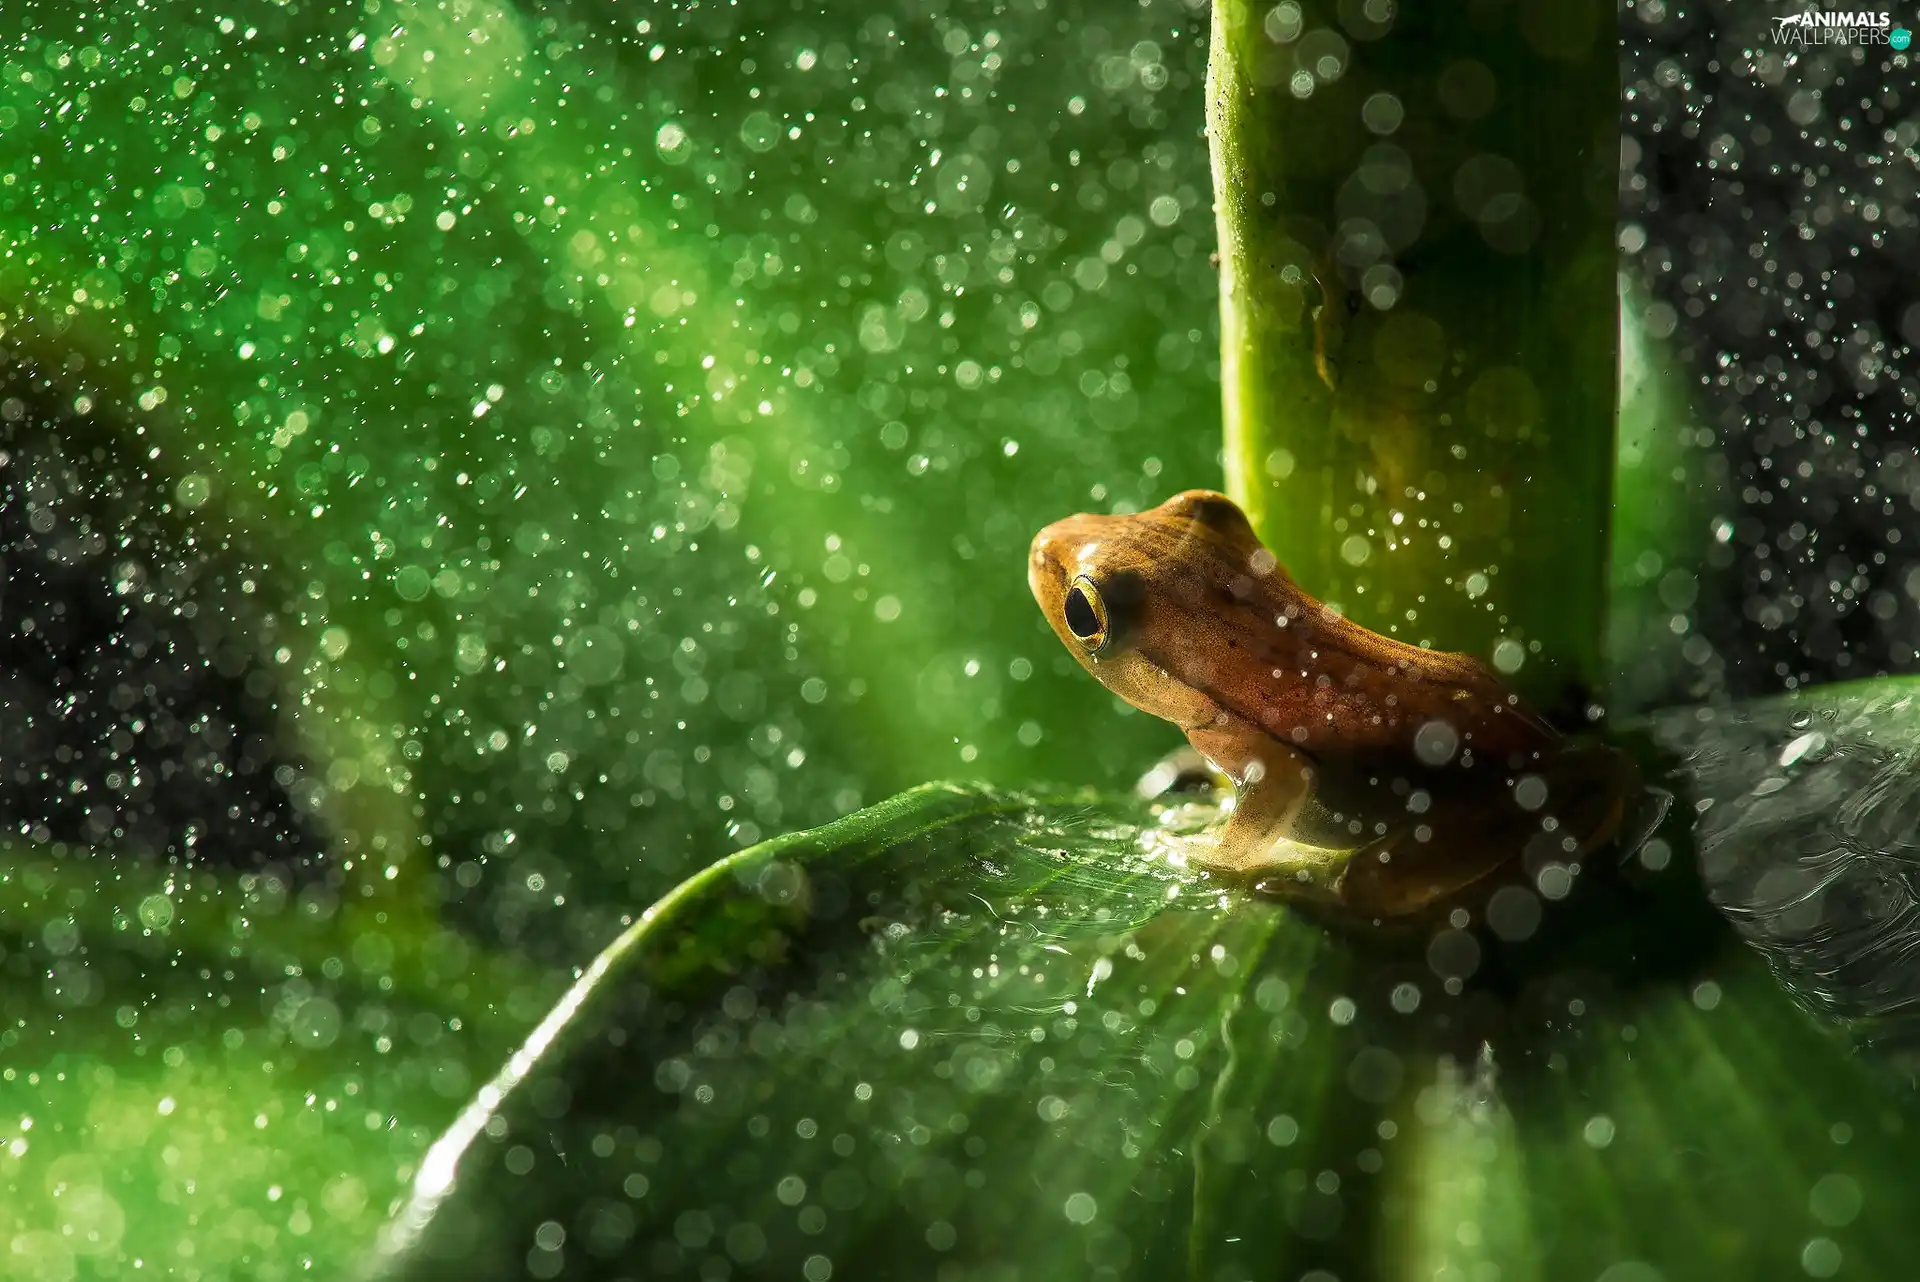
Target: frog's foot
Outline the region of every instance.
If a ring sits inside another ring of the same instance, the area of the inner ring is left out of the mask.
[[[1509,844],[1470,842],[1463,848],[1418,839],[1415,829],[1402,826],[1358,848],[1314,846],[1284,838],[1273,843],[1257,861],[1228,864],[1218,858],[1189,860],[1214,871],[1250,881],[1253,892],[1271,897],[1329,905],[1353,916],[1381,921],[1417,915],[1455,895],[1511,860],[1516,850]]]
[[[1353,850],[1308,845],[1284,838],[1274,844],[1263,862],[1238,871],[1251,882],[1255,893],[1278,898],[1327,903],[1343,903],[1342,882],[1350,862],[1357,854]]]
[[[1283,836],[1255,842],[1234,841],[1231,822],[1225,831],[1189,838],[1183,854],[1186,865],[1247,886],[1257,893],[1281,898],[1329,903],[1339,900],[1339,881],[1354,850],[1312,845]]]

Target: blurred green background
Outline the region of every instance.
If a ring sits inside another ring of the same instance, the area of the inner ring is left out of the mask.
[[[565,849],[578,894],[639,904],[717,852],[845,811],[935,772],[1124,780],[1162,733],[1142,725],[1090,738],[1069,733],[1112,701],[1064,672],[1025,595],[1022,553],[1034,528],[1067,510],[1137,505],[1219,475],[1211,227],[1200,124],[1203,24],[1181,5],[1075,12],[1049,7],[749,22],[734,8],[512,9],[375,4],[358,10],[291,5],[53,23],[46,9],[9,42],[1,192],[17,333],[84,340],[99,354],[75,382],[102,386],[161,447],[154,464],[229,515],[277,580],[263,595],[312,652],[300,688],[333,691],[329,711],[363,727],[363,778],[400,782],[439,851],[472,860],[486,834],[512,829],[514,853]]]
[[[1220,478],[1216,285],[1202,101],[1206,13],[1187,3],[920,3],[901,13],[778,5],[188,4],[46,4],[0,8],[0,419],[17,473],[11,502],[41,512],[69,572],[177,621],[190,664],[234,678],[260,706],[276,799],[309,836],[297,855],[230,840],[135,853],[131,818],[154,794],[131,785],[89,828],[56,832],[22,814],[0,854],[0,1277],[336,1277],[366,1246],[438,1129],[590,957],[661,892],[719,855],[941,776],[1124,787],[1178,736],[1115,702],[1061,652],[1026,595],[1023,550],[1037,527],[1072,510],[1124,511]],[[1622,528],[1670,541],[1674,511],[1645,488]],[[1616,633],[1661,639],[1667,614],[1624,597]],[[1638,647],[1640,703],[1663,694],[1657,651]],[[1650,594],[1668,563],[1615,559]]]
[[[15,436],[50,435],[90,498],[121,527],[166,529],[179,565],[235,564],[173,597],[201,603],[194,636],[262,679],[291,805],[327,853],[296,860],[201,846],[191,862],[131,859],[108,828],[86,843],[21,828],[0,875],[9,1025],[0,1037],[0,1275],[330,1276],[363,1247],[437,1127],[583,962],[661,891],[720,854],[942,775],[1124,785],[1176,736],[1123,708],[1071,667],[1026,597],[1023,550],[1034,528],[1070,510],[1120,510],[1219,479],[1215,285],[1202,107],[1205,15],[1183,5],[921,4],[903,12],[693,5],[292,3],[8,6],[0,16],[0,275]],[[110,583],[123,560],[82,549],[89,572]]]

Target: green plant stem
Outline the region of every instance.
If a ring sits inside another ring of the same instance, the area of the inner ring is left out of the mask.
[[[1579,708],[1601,687],[1617,358],[1617,308],[1613,245],[1618,89],[1609,11],[1594,0],[1532,0],[1516,5],[1377,6],[1320,0],[1274,7],[1216,0],[1208,102],[1220,250],[1226,476],[1230,491],[1301,586],[1376,631],[1488,659],[1544,704]]]

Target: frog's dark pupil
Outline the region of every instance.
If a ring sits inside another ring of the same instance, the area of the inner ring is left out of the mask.
[[[1101,630],[1100,622],[1097,614],[1083,589],[1075,585],[1066,597],[1064,609],[1065,617],[1069,629],[1076,638],[1087,641],[1096,638]]]

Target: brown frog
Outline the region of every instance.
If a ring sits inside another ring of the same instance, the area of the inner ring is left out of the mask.
[[[1213,871],[1247,878],[1274,892],[1320,900],[1372,917],[1405,916],[1432,907],[1524,854],[1530,869],[1553,860],[1567,866],[1616,837],[1644,790],[1632,760],[1617,751],[1564,738],[1473,657],[1410,646],[1358,626],[1302,591],[1258,540],[1240,509],[1224,495],[1194,489],[1138,515],[1076,515],[1042,529],[1030,547],[1029,585],[1055,631],[1083,666],[1126,702],[1182,728],[1194,748],[1233,782],[1237,798],[1224,829],[1191,860]]]

